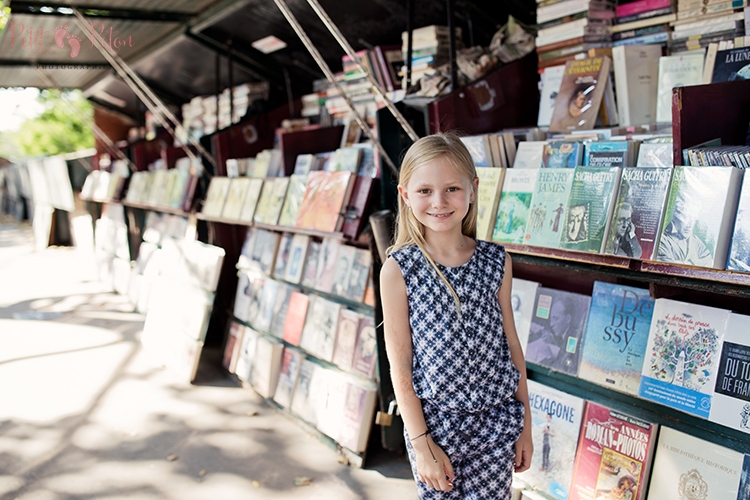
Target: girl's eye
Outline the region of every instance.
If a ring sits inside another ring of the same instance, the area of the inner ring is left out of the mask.
[[[430,190],[428,189],[422,189],[418,191],[420,194],[429,194]]]
[[[451,192],[455,192],[459,190],[459,188],[457,187],[452,187],[448,188],[448,191]]]

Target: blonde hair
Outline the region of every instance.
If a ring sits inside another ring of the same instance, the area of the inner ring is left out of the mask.
[[[472,182],[476,177],[476,169],[472,158],[467,148],[457,135],[450,133],[442,133],[424,137],[416,141],[408,150],[403,159],[399,174],[399,185],[406,188],[414,171],[425,164],[438,158],[443,157],[461,173],[466,175]],[[398,213],[395,226],[395,241],[387,250],[388,254],[409,245],[416,245],[440,278],[444,282],[454,299],[460,317],[461,310],[459,297],[444,275],[426,250],[425,233],[424,226],[416,218],[408,205],[404,202],[403,197],[398,196]],[[462,221],[462,234],[476,239],[477,206],[476,198],[474,202],[470,203],[468,211]]]

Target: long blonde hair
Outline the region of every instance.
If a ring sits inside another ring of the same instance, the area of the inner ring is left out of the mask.
[[[425,164],[439,157],[444,157],[459,171],[473,181],[476,177],[476,171],[474,163],[469,151],[457,135],[450,133],[442,133],[424,137],[416,141],[408,150],[403,159],[399,175],[399,185],[406,188],[414,171]],[[419,222],[401,196],[398,196],[398,213],[395,226],[395,241],[387,250],[388,254],[399,249],[412,244],[417,246],[440,278],[444,282],[454,299],[460,317],[461,311],[459,296],[426,250],[425,231],[423,224]],[[477,210],[476,195],[474,202],[470,203],[469,209],[462,221],[462,234],[476,239]]]

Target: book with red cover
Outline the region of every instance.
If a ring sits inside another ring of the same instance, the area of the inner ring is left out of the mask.
[[[298,346],[299,344],[307,313],[309,301],[309,297],[302,293],[294,291],[291,295],[286,315],[283,333],[283,340],[293,345]]]
[[[297,219],[295,225],[296,227],[306,229],[314,229],[317,216],[317,205],[320,199],[318,194],[326,178],[329,173],[322,171],[313,171],[308,174],[306,188],[300,204]]]
[[[348,171],[338,171],[334,172],[323,172],[326,177],[318,190],[314,225],[314,229],[326,232],[336,232],[341,230],[343,222],[343,218],[342,211],[350,199],[354,185],[355,173]]]
[[[373,184],[373,178],[366,176],[357,176],[350,200],[344,213],[344,220],[342,228],[344,235],[354,240],[358,237],[364,223],[365,218],[364,216],[368,206],[371,196]]]
[[[603,498],[629,498],[633,500],[643,500],[646,496],[646,492],[655,446],[658,425],[633,417],[592,402],[587,402],[583,417],[569,500],[591,500]]]

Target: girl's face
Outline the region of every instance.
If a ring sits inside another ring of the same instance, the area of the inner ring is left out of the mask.
[[[415,217],[427,229],[438,232],[452,231],[456,229],[460,232],[463,219],[468,212],[470,203],[474,201],[478,185],[478,179],[472,179],[451,164],[447,157],[441,156],[418,167],[413,171],[407,186],[399,185],[398,189],[405,203],[410,206]]]

